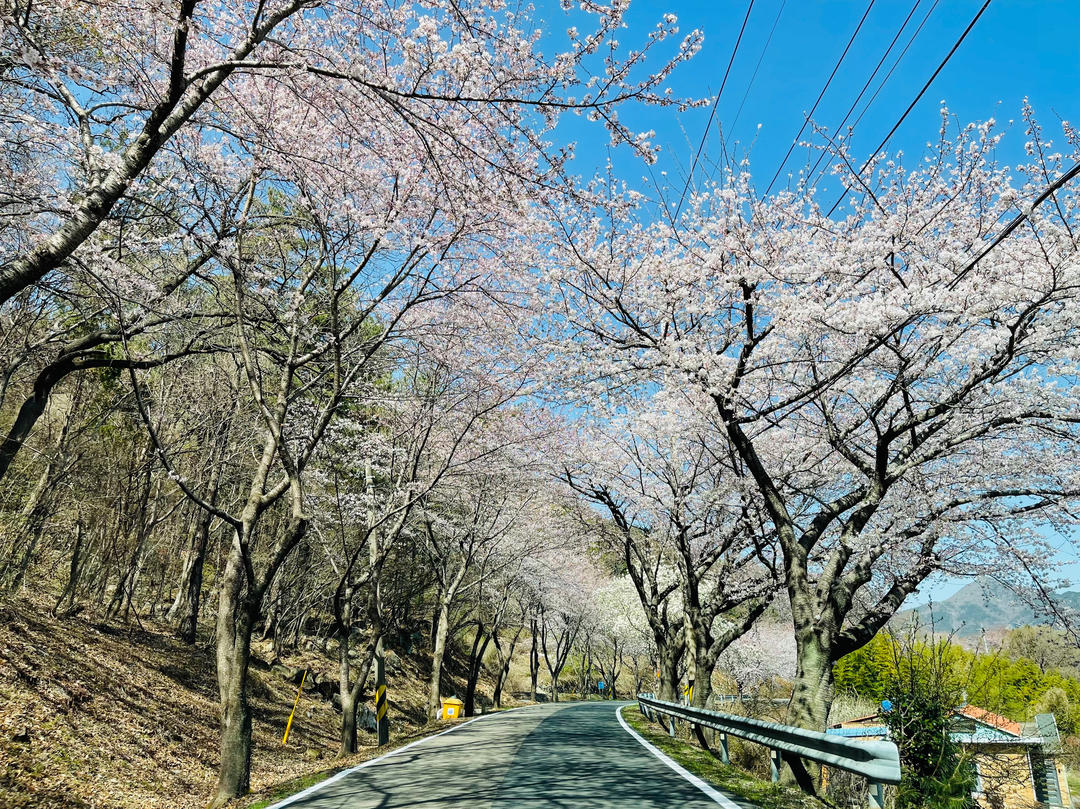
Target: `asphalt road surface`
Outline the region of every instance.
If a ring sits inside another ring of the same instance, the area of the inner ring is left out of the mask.
[[[641,808],[716,809],[718,804],[729,809],[753,809],[748,804],[729,798],[709,796],[658,759],[619,724],[614,702],[592,702],[539,705],[487,716],[450,732],[428,739],[278,804],[289,809],[539,809],[590,809]]]

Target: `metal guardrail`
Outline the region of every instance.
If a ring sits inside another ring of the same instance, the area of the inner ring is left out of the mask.
[[[788,705],[791,698],[763,698],[751,695],[714,694],[710,695],[710,700],[714,702],[725,703],[768,703],[774,705]]]
[[[658,713],[696,726],[718,730],[722,761],[730,763],[727,735],[732,735],[770,748],[773,782],[779,779],[780,764],[782,756],[796,756],[850,772],[867,778],[870,786],[869,809],[880,809],[883,805],[883,784],[899,784],[901,775],[897,745],[888,741],[859,741],[786,725],[687,706],[654,698],[651,694],[640,694],[637,699],[642,713],[651,719]],[[669,732],[674,734],[674,722],[670,722]]]

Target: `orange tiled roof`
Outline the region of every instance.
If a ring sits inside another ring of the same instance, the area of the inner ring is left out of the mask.
[[[957,709],[957,713],[984,724],[992,726],[1017,736],[1022,736],[1022,729],[1020,724],[1000,715],[972,705],[967,705]]]

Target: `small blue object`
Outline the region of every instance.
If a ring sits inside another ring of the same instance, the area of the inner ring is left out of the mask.
[[[882,700],[881,705],[883,712],[890,712],[893,707],[892,701],[885,699],[887,700]]]
[[[599,690],[603,690],[605,687],[605,682],[603,681],[598,681],[597,686]]]

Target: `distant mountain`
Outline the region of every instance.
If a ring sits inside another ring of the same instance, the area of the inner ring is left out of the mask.
[[[977,636],[984,631],[1006,630],[1026,625],[1049,623],[1045,618],[1036,616],[1035,612],[996,582],[977,578],[947,599],[900,612],[893,621],[900,625],[905,625],[917,614],[920,627],[928,628],[933,624],[934,632],[947,634],[954,633],[959,637]],[[1080,610],[1080,591],[1066,591],[1056,594],[1062,604],[1073,610]]]

